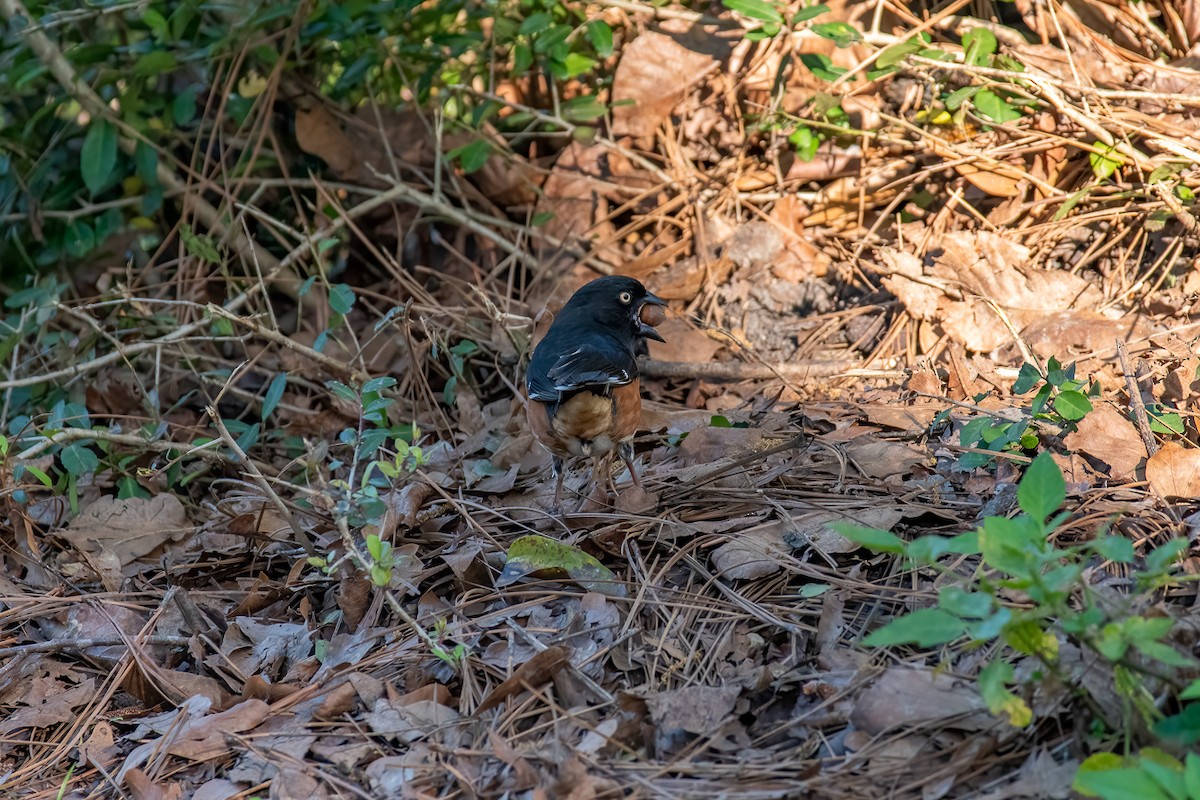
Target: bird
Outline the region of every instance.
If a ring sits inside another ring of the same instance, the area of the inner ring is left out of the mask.
[[[576,291],[554,318],[547,332],[534,349],[526,376],[528,424],[537,441],[549,451],[555,480],[554,510],[559,511],[565,461],[573,457],[592,457],[595,462],[615,451],[628,466],[634,485],[641,486],[633,464],[632,440],[641,418],[640,378],[636,356],[646,351],[646,339],[666,342],[656,328],[665,318],[666,303],[634,278],[612,275],[593,280]]]

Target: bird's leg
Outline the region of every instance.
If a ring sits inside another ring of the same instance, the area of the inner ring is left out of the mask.
[[[638,488],[644,490],[635,469],[633,458],[633,445],[629,442],[624,442],[619,447],[619,452],[620,456],[629,470],[633,484]]]
[[[563,468],[564,464],[563,459],[553,454],[551,460],[552,472],[555,477],[555,489],[553,505],[553,512],[557,515],[561,515],[561,495],[564,477],[564,472]]]

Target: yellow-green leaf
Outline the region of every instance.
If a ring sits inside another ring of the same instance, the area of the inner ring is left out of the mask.
[[[568,578],[584,589],[614,596],[625,597],[625,586],[617,582],[615,575],[595,558],[575,547],[544,536],[530,535],[515,540],[510,547],[505,565],[496,582],[497,587],[508,585],[526,576],[554,579]]]

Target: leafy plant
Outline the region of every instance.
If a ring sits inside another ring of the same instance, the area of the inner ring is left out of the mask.
[[[1099,387],[1076,378],[1076,368],[1074,363],[1065,367],[1051,356],[1044,375],[1032,364],[1024,363],[1012,388],[1014,395],[1027,394],[1037,388],[1028,408],[1021,410],[1020,419],[1011,420],[982,415],[966,423],[960,431],[960,443],[964,447],[986,451],[965,453],[959,458],[962,469],[974,469],[990,463],[998,453],[1037,450],[1040,440],[1033,427],[1035,422],[1066,428],[1084,417],[1093,408],[1090,397],[1098,395]]]
[[[74,0],[27,0],[31,23],[46,23],[69,68],[97,95],[105,111],[81,106],[13,25],[10,46],[0,58],[6,89],[0,99],[0,215],[16,220],[0,231],[0,279],[12,282],[29,273],[76,261],[109,245],[120,231],[133,232],[132,241],[152,252],[173,220],[157,220],[167,195],[162,175],[181,171],[175,153],[191,151],[210,92],[222,92],[224,118],[205,120],[205,125],[240,127],[255,113],[270,76],[285,73],[351,108],[368,101],[397,107],[413,103],[436,105],[449,130],[474,131],[488,124],[507,132],[545,127],[539,109],[573,123],[593,120],[607,112],[595,97],[610,79],[601,68],[614,49],[612,28],[602,19],[589,19],[587,5],[577,0],[499,0],[495,2],[386,0],[285,0],[239,9],[215,0],[155,0],[122,6],[81,8]],[[497,74],[547,80],[546,90],[525,99],[532,109],[500,116],[501,103],[472,88],[493,82]],[[468,172],[479,169],[493,150],[493,139],[481,137],[446,154]],[[220,251],[199,232],[180,229],[186,250],[207,262],[220,263]],[[260,154],[252,164],[248,152],[235,171],[279,177],[280,169],[273,157]],[[214,65],[237,63],[242,72],[232,76],[220,73]],[[288,48],[262,45],[287,38]],[[231,91],[212,85],[226,81]]]
[[[1048,676],[1064,686],[1077,685],[1058,656],[1062,641],[1070,641],[1095,654],[1112,669],[1115,687],[1148,724],[1162,723],[1150,691],[1181,669],[1196,669],[1197,661],[1166,642],[1175,624],[1169,617],[1134,614],[1135,601],[1120,609],[1099,600],[1084,572],[1089,565],[1109,560],[1135,570],[1138,588],[1145,592],[1178,580],[1171,568],[1186,547],[1186,540],[1174,540],[1156,548],[1139,561],[1129,539],[1101,532],[1089,542],[1066,546],[1055,544],[1056,534],[1069,515],[1057,512],[1065,498],[1065,482],[1050,453],[1042,453],[1032,462],[1018,486],[1019,515],[1014,518],[988,516],[976,530],[953,537],[925,536],[908,542],[890,532],[847,525],[837,526],[842,535],[870,550],[901,555],[913,568],[934,570],[941,575],[937,604],[899,617],[863,638],[866,646],[914,645],[923,649],[961,641],[974,648],[991,646],[995,653],[977,674],[978,689],[989,710],[1019,727],[1031,724],[1034,713],[1023,694]],[[964,576],[943,559],[949,557],[960,566],[964,557],[976,564],[971,573]],[[1014,658],[1035,661],[1038,667],[1017,671],[1010,662]],[[1107,730],[1120,730],[1121,720],[1098,719]],[[1103,796],[1118,796],[1098,792],[1095,776],[1082,778],[1086,785]],[[1130,775],[1116,772],[1106,778],[1111,784]],[[1180,698],[1200,695],[1195,683]],[[1136,763],[1150,772],[1155,768],[1143,757]]]
[[[336,514],[346,516],[351,527],[356,528],[381,520],[386,510],[386,504],[380,493],[391,488],[391,481],[402,474],[410,473],[427,462],[427,456],[416,443],[422,434],[415,424],[392,422],[388,416],[388,409],[396,402],[384,392],[397,384],[394,378],[386,376],[368,380],[358,390],[338,381],[331,381],[326,384],[333,394],[359,410],[359,426],[343,428],[337,440],[352,451],[350,460],[336,459],[329,463],[330,470],[348,469],[351,479],[332,482],[342,491],[334,509]],[[391,439],[397,449],[391,457],[377,458],[382,445]]]

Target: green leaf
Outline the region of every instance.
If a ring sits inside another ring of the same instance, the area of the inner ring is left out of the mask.
[[[22,465],[27,472],[32,475],[47,488],[53,488],[54,482],[45,471],[29,464]]]
[[[883,530],[841,522],[831,523],[830,527],[842,536],[852,542],[875,552],[899,554],[903,553],[905,548],[905,541],[894,534]]]
[[[1180,692],[1179,697],[1182,700],[1200,700],[1200,679],[1195,679],[1183,690]]]
[[[818,4],[800,10],[791,18],[791,24],[794,25],[809,20],[826,13],[830,10],[828,6],[824,4]]]
[[[1061,391],[1054,399],[1053,404],[1054,408],[1065,420],[1074,421],[1081,419],[1093,409],[1091,402],[1083,393],[1073,390]]]
[[[1131,642],[1138,651],[1149,657],[1169,666],[1185,669],[1194,668],[1197,662],[1193,659],[1184,655],[1169,645],[1161,642],[1151,641],[1135,641]]]
[[[182,224],[180,228],[180,236],[187,251],[210,263],[221,264],[221,256],[212,240],[207,236],[195,234],[189,224]]]
[[[94,229],[84,220],[75,220],[67,229],[63,238],[63,244],[67,254],[74,258],[81,258],[91,252],[97,243]]]
[[[878,68],[885,68],[895,66],[903,62],[908,55],[918,52],[922,49],[922,45],[918,40],[910,39],[910,40],[889,46],[880,53],[875,63]]]
[[[523,20],[518,29],[518,33],[526,36],[546,30],[553,22],[553,17],[549,14],[544,12],[540,12],[531,15]]]
[[[1012,666],[1005,662],[996,660],[990,663],[981,671],[977,679],[981,696],[991,713],[1005,716],[1013,727],[1024,727],[1032,723],[1032,711],[1026,702],[1007,689],[1006,684],[1014,681],[1014,672]]]
[[[562,115],[564,119],[572,123],[587,122],[603,117],[607,110],[595,95],[587,95],[573,98],[562,104]]]
[[[969,592],[957,586],[946,586],[939,589],[938,607],[961,618],[983,618],[991,614],[995,600],[991,595],[981,592]]]
[[[833,82],[849,70],[834,66],[831,59],[827,56],[813,53],[805,53],[798,56],[801,63],[815,76],[826,81]]]
[[[281,372],[274,377],[268,387],[263,400],[261,416],[264,421],[269,418],[281,400],[287,384],[287,372]]]
[[[164,50],[152,50],[144,54],[137,59],[130,70],[132,74],[140,76],[155,76],[175,70],[178,61],[171,52]]]
[[[1002,633],[1004,641],[1019,652],[1029,655],[1034,655],[1047,662],[1053,662],[1057,660],[1058,652],[1058,640],[1052,632],[1043,629],[1037,621],[1030,619],[1010,623],[1005,628]]]
[[[1014,121],[1023,117],[1022,113],[1014,108],[1002,97],[988,89],[982,89],[974,95],[975,108],[982,114],[994,122],[1003,123]]]
[[[613,53],[613,33],[611,27],[602,20],[597,19],[589,21],[587,25],[588,36],[593,48],[601,58],[606,58]]]
[[[1107,769],[1095,771],[1087,769],[1087,765],[1097,756],[1091,756],[1081,767],[1072,785],[1073,789],[1083,794],[1105,800],[1173,800],[1163,792],[1143,770],[1130,768]]]
[[[376,393],[385,389],[394,387],[397,383],[396,379],[390,376],[381,376],[369,380],[363,385],[362,390],[363,394],[372,393]]]
[[[873,632],[862,640],[864,645],[874,647],[908,644],[914,644],[920,647],[929,647],[949,642],[961,637],[965,631],[965,624],[957,617],[940,609],[921,609],[910,614],[897,618],[887,625]]]
[[[1012,520],[1002,517],[993,516],[985,518],[979,532],[980,549],[984,559],[989,565],[1019,579],[1031,580],[1038,567],[1037,551],[1039,543],[1033,539],[1041,539],[1042,529],[1028,517],[1020,517]]]
[[[765,22],[780,24],[784,22],[782,14],[777,6],[764,0],[723,0],[725,6],[731,10],[750,18]]]
[[[947,110],[952,111],[956,111],[962,104],[966,100],[972,97],[980,91],[982,87],[976,86],[966,86],[958,89],[950,93],[943,102]]]
[[[599,592],[612,596],[623,597],[627,594],[624,585],[618,582],[613,573],[595,558],[575,547],[545,536],[529,535],[518,538],[510,546],[504,568],[494,584],[498,587],[502,587],[528,576],[556,579],[567,577],[586,590]]]
[[[329,287],[329,304],[331,309],[336,313],[342,316],[347,315],[350,311],[355,303],[356,297],[352,287],[343,283],[334,284]]]
[[[1184,781],[1186,790],[1190,799],[1200,798],[1200,756],[1193,752],[1187,754],[1185,761]]]
[[[819,36],[832,41],[840,48],[849,47],[861,41],[863,37],[860,31],[846,22],[831,22],[812,25],[810,30]]]
[[[325,385],[336,395],[343,400],[357,405],[360,401],[358,394],[350,387],[338,381],[328,381]]]
[[[1090,544],[1091,548],[1100,556],[1115,563],[1132,563],[1135,559],[1135,553],[1132,541],[1122,536],[1106,536],[1093,540]]]
[[[1018,503],[1024,511],[1041,524],[1065,501],[1065,483],[1061,471],[1048,452],[1044,452],[1035,458],[1022,478],[1018,487]]]
[[[477,171],[486,164],[493,151],[493,146],[489,140],[481,138],[462,146],[452,149],[447,153],[447,157],[452,160],[457,160],[465,174],[471,174]]]
[[[1093,146],[1095,150],[1089,153],[1089,162],[1094,174],[1098,179],[1103,180],[1112,176],[1116,170],[1125,164],[1125,157],[1116,151],[1116,146],[1097,142]]]
[[[566,58],[563,60],[562,65],[565,78],[573,78],[590,71],[597,65],[596,60],[591,57],[581,53],[572,52],[567,54]]]
[[[97,194],[109,184],[116,165],[118,146],[118,135],[115,126],[105,119],[92,120],[84,140],[80,155],[80,170],[85,185],[93,195]]]
[[[255,423],[246,427],[246,428],[236,441],[239,449],[244,453],[248,453],[259,440],[261,428],[260,423]]]
[[[810,583],[802,586],[799,592],[800,597],[805,598],[813,598],[824,594],[830,587],[828,584]]]
[[[68,474],[78,477],[95,472],[100,463],[97,455],[84,442],[75,442],[63,448],[59,455],[62,465]]]
[[[987,66],[992,56],[996,53],[998,42],[994,34],[986,28],[978,27],[972,29],[962,36],[962,45],[964,49],[964,61],[967,65],[976,66]]]
[[[780,25],[773,23],[765,23],[757,28],[747,31],[744,38],[749,41],[755,42],[770,39],[778,35],[782,29]]]
[[[814,159],[820,145],[820,140],[809,127],[800,126],[789,137],[789,141],[795,149],[797,158],[801,161],[807,163]]]
[[[1169,541],[1151,551],[1146,557],[1146,570],[1151,573],[1160,573],[1165,571],[1176,562],[1187,548],[1187,540],[1177,538]]]
[[[171,107],[173,120],[178,127],[186,126],[194,120],[197,112],[196,101],[200,86],[192,85],[178,93],[172,100]]]
[[[1042,377],[1036,366],[1027,362],[1022,364],[1017,378],[1012,387],[1012,392],[1017,395],[1025,394],[1033,389],[1042,378]]]

